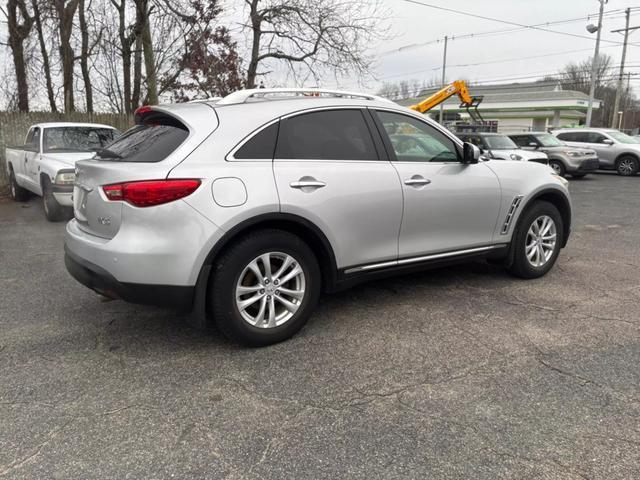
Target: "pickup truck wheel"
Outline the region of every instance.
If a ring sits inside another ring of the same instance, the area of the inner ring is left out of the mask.
[[[47,220],[54,222],[65,220],[68,216],[68,210],[59,204],[53,195],[50,180],[45,179],[42,186],[43,192],[43,207]]]
[[[19,185],[17,183],[13,170],[10,170],[9,179],[11,195],[14,201],[21,202],[28,200],[30,192]]]
[[[509,271],[516,276],[527,279],[537,278],[543,276],[552,268],[556,261],[563,242],[563,221],[558,209],[551,203],[543,201],[536,201],[528,210],[524,212],[512,239],[512,245],[514,257]]]
[[[566,170],[564,166],[561,161],[551,159],[549,162],[549,166],[559,175],[563,177],[565,176],[566,172]]]
[[[632,156],[627,155],[620,158],[616,163],[616,169],[618,173],[623,176],[631,176],[637,174],[639,169],[638,160]]]
[[[267,346],[290,338],[304,326],[314,309],[320,295],[321,277],[317,260],[311,249],[298,237],[285,231],[269,229],[255,232],[236,242],[222,254],[213,267],[209,298],[210,310],[219,329],[229,338],[247,346]]]

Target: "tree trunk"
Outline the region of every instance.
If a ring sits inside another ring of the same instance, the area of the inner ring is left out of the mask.
[[[127,113],[131,113],[131,106],[132,102],[131,93],[131,50],[132,38],[127,34],[126,13],[126,0],[122,0],[118,4],[115,0],[111,0],[118,12],[119,23],[118,28],[123,69],[123,87],[124,91],[123,110]]]
[[[42,25],[42,20],[38,2],[38,0],[32,0],[32,4],[34,12],[34,17],[38,38],[41,53],[47,93],[50,108],[52,112],[57,112],[57,108],[55,100],[55,97],[51,75],[51,69],[49,55],[46,45]]]
[[[257,11],[257,7],[259,0],[252,0],[250,7],[250,16],[252,27],[252,41],[251,58],[248,66],[247,75],[247,88],[251,89],[256,87],[257,70],[259,62],[261,31],[261,18]]]
[[[89,71],[89,35],[85,15],[85,0],[79,0],[79,21],[81,37],[81,51],[80,62],[82,75],[85,89],[86,107],[87,113],[93,113],[93,98],[92,89]]]
[[[8,38],[8,42],[13,54],[13,59],[16,77],[18,101],[18,111],[29,112],[29,97],[28,86],[24,53],[24,41],[28,36],[32,26],[33,18],[29,16],[24,0],[10,0],[7,2]],[[23,23],[19,24],[18,13],[18,9],[23,18]]]
[[[141,14],[142,23],[141,26],[141,40],[143,52],[147,85],[147,103],[153,105],[158,104],[158,97],[157,80],[155,68],[155,62],[149,17],[150,11],[148,7],[148,0],[138,0],[138,7]]]
[[[137,36],[135,44],[134,61],[133,72],[134,70],[133,81],[133,91],[131,101],[131,111],[134,111],[140,104],[141,87],[142,77],[142,41],[141,36]]]
[[[70,43],[73,27],[73,21],[79,0],[71,0],[65,7],[65,0],[55,0],[55,6],[58,14],[60,45],[60,54],[62,66],[63,82],[64,102],[65,112],[75,112],[73,78],[75,59],[75,55]]]

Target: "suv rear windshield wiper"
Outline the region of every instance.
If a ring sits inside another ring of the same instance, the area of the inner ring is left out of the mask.
[[[122,159],[123,157],[117,153],[110,150],[106,148],[100,148],[96,150],[97,155],[102,158],[113,158]]]

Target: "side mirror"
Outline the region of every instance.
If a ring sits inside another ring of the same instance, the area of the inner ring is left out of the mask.
[[[527,145],[530,147],[535,148],[533,149],[537,149],[539,148],[538,144],[534,142],[531,142]]]
[[[463,163],[468,164],[478,164],[481,154],[480,149],[476,146],[468,142],[464,142],[463,147]]]
[[[601,142],[604,144],[608,145],[612,145],[614,144],[613,140],[606,138]]]

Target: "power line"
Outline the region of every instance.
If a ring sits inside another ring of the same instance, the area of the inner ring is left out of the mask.
[[[507,59],[486,61],[487,62],[479,62],[462,64],[448,65],[448,67],[461,67],[478,66],[483,65],[504,63],[541,58],[564,55],[572,53],[587,52],[585,51],[591,52],[593,48],[588,48],[586,49],[580,49],[536,55],[524,57],[516,57]],[[441,66],[435,66],[409,72],[406,72],[375,78],[379,81],[391,78],[398,77],[431,71],[437,71],[441,69]],[[615,46],[607,46],[601,48],[612,48]]]
[[[593,41],[594,39],[588,36],[543,28],[539,26],[522,24],[520,23],[472,13],[441,6],[426,3],[416,0],[401,0],[407,3],[418,5],[425,7],[434,9],[481,19],[505,24],[520,27],[525,29],[529,29],[541,31],[579,38],[586,39]],[[603,39],[601,41],[617,45],[621,45],[621,42]]]
[[[451,35],[448,37],[452,40],[456,40],[474,38],[482,38],[488,36],[519,32],[520,31],[528,30],[529,26],[523,27],[505,29],[479,32],[455,35]],[[398,48],[386,51],[379,54],[379,56],[383,56],[408,50],[439,43],[443,41],[442,39],[437,39],[426,42],[423,42],[405,45]],[[585,20],[585,17],[554,21],[531,25],[530,27],[538,27],[542,26],[568,23],[581,22]],[[608,19],[623,18],[624,14],[619,13],[620,8],[605,13]],[[587,19],[591,16],[592,15],[588,15]]]

